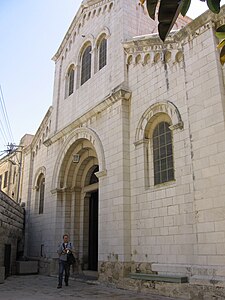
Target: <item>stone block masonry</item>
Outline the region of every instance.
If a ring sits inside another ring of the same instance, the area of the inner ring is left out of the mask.
[[[17,273],[16,272],[16,260],[22,252],[22,248],[24,235],[24,209],[17,203],[1,191],[0,192],[0,268],[5,268],[5,276]]]

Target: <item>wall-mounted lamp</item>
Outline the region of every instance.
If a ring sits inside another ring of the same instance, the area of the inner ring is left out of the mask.
[[[74,154],[73,157],[73,163],[78,163],[80,159],[80,155],[78,154]]]

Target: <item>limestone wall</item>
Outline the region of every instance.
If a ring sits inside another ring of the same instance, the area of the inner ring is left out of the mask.
[[[19,255],[23,255],[24,231],[24,210],[21,206],[16,203],[0,190],[0,266],[4,266],[5,245],[11,245],[11,254],[10,273],[15,275],[16,269],[16,260]]]
[[[195,264],[210,267],[224,265],[225,254],[224,249],[225,236],[224,225],[224,191],[223,187],[225,183],[224,168],[225,162],[224,133],[224,97],[223,68],[219,63],[213,26],[210,22],[210,15],[206,13],[200,18],[177,35],[179,44],[170,39],[163,45],[155,39],[134,41],[126,44],[129,86],[132,92],[130,120],[131,178],[131,221],[132,259],[136,262],[157,262],[163,264]],[[175,180],[161,185],[154,185],[151,132],[158,120],[169,120],[173,136]],[[221,11],[220,19],[224,15]]]

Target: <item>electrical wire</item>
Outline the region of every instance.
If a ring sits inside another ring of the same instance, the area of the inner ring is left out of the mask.
[[[3,119],[4,125],[1,121],[2,130],[5,134],[6,139],[8,138],[9,141],[14,142],[14,140],[10,124],[6,108],[3,94],[2,89],[0,84],[0,103],[2,115],[4,120]],[[7,136],[6,134],[7,131]]]

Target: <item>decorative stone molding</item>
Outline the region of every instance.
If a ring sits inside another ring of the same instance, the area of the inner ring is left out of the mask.
[[[103,177],[107,175],[107,170],[104,170],[100,172],[96,172],[95,174],[97,178],[99,178]]]
[[[51,123],[51,122],[50,118],[54,107],[50,106],[41,123],[32,141],[31,146],[32,149],[36,149],[36,147],[41,139],[44,145],[45,141],[43,139],[43,133],[45,139],[46,137],[49,132],[45,132],[47,131],[49,131],[49,127]],[[47,129],[48,127],[48,130]]]
[[[172,126],[170,127],[174,130],[175,129],[183,129],[183,122],[181,118],[181,116],[178,109],[172,102],[168,101],[164,102],[158,102],[152,105],[145,111],[140,120],[137,127],[135,136],[135,140],[134,144],[135,146],[141,144],[146,141],[145,133],[146,127],[150,120],[160,113],[166,113],[170,118],[172,122]]]
[[[87,112],[81,116],[79,117],[73,122],[69,125],[58,132],[47,140],[44,142],[45,146],[49,146],[56,141],[63,137],[67,134],[70,134],[71,132],[79,127],[84,127],[84,124],[88,124],[90,119],[94,118],[95,117],[103,111],[110,107],[116,102],[123,99],[124,100],[128,101],[129,100],[131,96],[131,92],[120,85],[116,88],[112,90],[110,94],[105,97],[101,102],[92,108]]]
[[[141,36],[135,37],[132,40],[124,42],[123,45],[125,52],[127,56],[126,60],[128,65],[137,65],[136,61],[136,57],[141,54],[142,58],[142,64],[146,66],[146,62],[143,58],[143,54],[150,53],[151,59],[147,62],[152,64],[161,62],[168,63],[168,62],[175,63],[179,63],[184,60],[184,56],[182,50],[181,50],[183,46],[191,41],[211,28],[220,27],[225,21],[225,6],[223,6],[219,14],[214,14],[208,10],[203,14],[191,22],[183,28],[175,32],[171,32],[163,44],[158,35],[159,34],[149,34]]]
[[[98,42],[99,38],[101,38],[102,35],[106,35],[105,36],[107,40],[111,35],[110,30],[109,28],[105,26],[105,27],[102,28],[102,29],[96,38],[96,40],[94,46],[95,48],[96,46],[96,42]]]
[[[97,134],[91,129],[86,127],[82,127],[80,128],[76,128],[68,137],[64,143],[62,148],[59,153],[57,158],[56,161],[53,173],[52,182],[52,190],[53,190],[58,187],[58,182],[57,182],[59,175],[61,166],[64,159],[65,155],[71,146],[73,144],[80,139],[86,139],[90,141],[97,154],[99,165],[99,172],[106,172],[106,167],[104,151],[101,141]]]
[[[52,195],[62,193],[62,189],[56,188],[51,190],[51,194],[54,194]]]
[[[74,188],[68,187],[65,187],[61,188],[56,188],[51,190],[52,195],[53,194],[57,194],[70,193],[74,191]]]
[[[81,29],[85,24],[87,22],[93,20],[94,17],[98,17],[102,14],[109,13],[115,4],[113,0],[95,0],[91,1],[83,1],[76,15],[65,36],[58,50],[51,60],[56,61],[57,61],[66,48],[71,49],[71,43],[75,42],[76,38],[80,33]]]
[[[183,129],[184,123],[183,125],[183,121],[180,121],[180,122],[174,125],[171,125],[169,128],[170,130]]]
[[[43,174],[45,178],[46,174],[46,168],[43,166],[39,168],[38,169],[35,174],[33,184],[33,190],[34,188],[37,192],[39,189],[37,182],[40,175]]]
[[[144,138],[144,139],[134,142],[135,147],[138,147],[139,145],[146,144],[149,142],[149,139]]]

